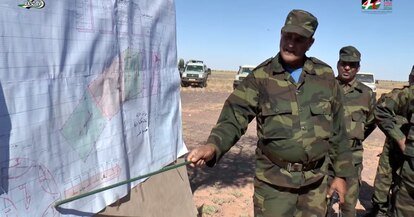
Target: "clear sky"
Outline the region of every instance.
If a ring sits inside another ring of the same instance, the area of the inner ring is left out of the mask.
[[[176,5],[177,41],[177,50],[178,58],[189,59],[202,59],[212,70],[237,70],[239,65],[251,64],[256,65],[271,57],[276,55],[279,50],[280,32],[288,13],[293,9],[301,9],[309,11],[318,18],[319,25],[315,35],[315,42],[306,55],[318,58],[332,66],[336,74],[337,72],[336,66],[341,46],[354,45],[362,54],[362,58],[360,71],[376,73],[376,79],[406,81],[414,63],[414,0],[404,0],[392,1],[392,8],[391,13],[366,13],[361,10],[361,0],[341,1],[317,0],[296,0],[292,1],[272,0],[175,0]]]

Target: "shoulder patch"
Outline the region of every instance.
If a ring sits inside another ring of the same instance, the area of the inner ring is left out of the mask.
[[[273,59],[273,57],[271,57],[269,58],[263,62],[261,63],[253,69],[253,71],[261,67],[268,65]]]

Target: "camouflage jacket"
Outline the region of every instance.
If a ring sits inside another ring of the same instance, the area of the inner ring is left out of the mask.
[[[402,139],[406,138],[406,147],[404,151],[404,154],[411,157],[414,157],[414,116],[412,115],[414,111],[414,86],[406,86],[400,89],[394,89],[389,93],[384,95],[379,99],[374,113],[379,127],[384,133],[388,137],[395,141],[398,141]],[[400,128],[398,122],[398,116],[404,117],[409,121],[408,127],[405,131],[404,128]]]
[[[213,163],[219,160],[238,140],[246,132],[249,122],[256,118],[257,125],[258,145],[256,152],[256,177],[261,180],[275,185],[293,188],[298,188],[320,180],[327,173],[327,165],[322,166],[319,171],[291,172],[279,167],[270,160],[270,158],[277,158],[287,162],[305,163],[321,159],[329,155],[334,163],[334,172],[337,177],[346,177],[354,175],[352,168],[352,156],[347,141],[346,131],[343,121],[342,93],[330,67],[316,58],[307,58],[299,82],[295,82],[288,72],[282,67],[279,55],[261,64],[248,76],[242,82],[226,100],[216,126],[212,130],[207,142],[216,145],[216,156]]]
[[[361,150],[363,149],[361,141],[362,141],[371,134],[371,133],[376,127],[374,115],[374,111],[376,102],[376,96],[369,87],[356,80],[355,80],[350,83],[350,87],[343,91],[344,95],[344,99],[342,103],[344,108],[344,116],[345,124],[350,141],[352,150]],[[340,82],[339,80],[340,85],[343,86],[345,85]]]

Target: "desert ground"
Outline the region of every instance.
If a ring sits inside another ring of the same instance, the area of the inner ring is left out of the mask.
[[[228,217],[253,217],[253,205],[252,201],[253,189],[254,163],[254,152],[257,139],[255,129],[256,127],[254,121],[250,124],[246,133],[237,143],[214,168],[195,168],[187,167],[194,201],[199,212],[199,216]],[[216,122],[222,107],[225,100],[231,93],[234,76],[236,72],[224,71],[213,71],[208,81],[207,88],[191,87],[181,88],[183,131],[184,140],[188,149],[192,149],[196,147],[204,144],[212,128]],[[362,187],[357,208],[358,216],[362,216],[366,210],[370,208],[370,200],[373,189],[373,183],[379,158],[378,156],[381,152],[385,137],[381,131],[377,128],[364,142],[364,169],[362,173]],[[377,96],[390,91],[392,88],[401,87],[407,83],[402,82],[384,81],[379,81],[378,85]]]

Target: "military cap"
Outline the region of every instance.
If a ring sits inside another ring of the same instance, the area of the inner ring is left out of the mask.
[[[346,62],[360,62],[361,58],[361,54],[355,47],[351,46],[348,46],[341,48],[339,52],[340,60]]]
[[[303,36],[307,38],[309,38],[313,36],[317,28],[318,24],[317,18],[315,16],[308,12],[303,10],[299,10],[295,9],[295,10],[290,11],[286,19],[285,24],[282,28],[282,32],[291,32],[296,33]]]

